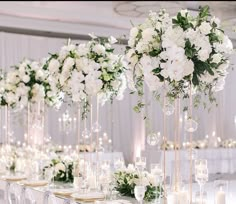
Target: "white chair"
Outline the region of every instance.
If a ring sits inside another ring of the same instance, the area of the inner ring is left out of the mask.
[[[0,204],[5,204],[6,203],[5,196],[5,191],[1,189],[0,190]]]
[[[22,190],[21,186],[16,184],[17,183],[11,183],[9,186],[7,193],[7,197],[8,201],[9,204],[22,204],[21,200]]]
[[[44,194],[44,197],[43,204],[57,204],[56,200],[56,196],[51,192],[50,191],[46,191]]]
[[[77,202],[73,201],[72,201],[69,199],[65,199],[63,203],[64,204],[79,204]]]
[[[24,198],[24,204],[36,204],[36,199],[33,193],[33,190],[28,188],[26,188],[23,196]]]

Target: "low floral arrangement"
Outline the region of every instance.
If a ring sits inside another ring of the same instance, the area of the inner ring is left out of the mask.
[[[99,100],[103,105],[108,100],[113,100],[115,96],[119,99],[123,99],[123,93],[126,88],[126,80],[124,72],[125,66],[123,56],[114,54],[113,51],[112,45],[118,41],[113,37],[107,38],[99,38],[91,34],[92,40],[85,44],[81,44],[77,45],[69,43],[65,46],[62,47],[59,53],[53,54],[48,58],[44,66],[58,81],[58,83],[62,90],[70,96],[73,102],[78,102],[83,105],[82,116],[84,118],[89,110],[89,105],[90,97],[98,94]]]
[[[172,17],[163,9],[159,13],[151,12],[145,22],[131,29],[126,54],[129,68],[127,75],[129,88],[138,93],[139,97],[143,97],[144,83],[146,83],[150,90],[159,100],[162,88],[166,90],[165,95],[170,103],[179,98],[189,98],[191,89],[194,96],[194,105],[198,106],[201,101],[204,101],[202,105],[206,106],[207,104],[203,97],[201,100],[202,95],[207,95],[210,102],[216,102],[214,92],[222,90],[224,87],[226,77],[228,73],[227,70],[229,63],[228,56],[232,53],[233,49],[232,42],[220,27],[220,20],[215,17],[211,17],[208,6],[201,7],[196,17],[191,15],[188,10],[181,10],[176,16]],[[135,108],[138,113],[144,105],[141,98]]]
[[[158,198],[162,195],[161,192],[162,188],[158,185],[157,186],[154,178],[151,174],[147,172],[143,172],[141,177],[135,169],[133,165],[128,165],[128,167],[118,171],[114,173],[115,183],[115,188],[122,196],[126,196],[134,198],[135,197],[134,193],[134,189],[137,184],[146,186],[147,189],[145,195],[144,200],[148,201],[152,201],[153,200],[157,197]]]
[[[54,174],[54,181],[56,181],[66,183],[73,183],[74,178],[73,173],[73,161],[69,160],[64,160],[59,157],[51,160],[50,164],[49,164],[43,168],[43,173],[45,176],[45,171],[49,168],[53,168]]]
[[[13,108],[20,109],[26,107],[29,102],[34,103],[39,102],[45,100],[45,103],[51,106],[60,106],[62,102],[63,95],[61,91],[57,88],[55,82],[52,77],[47,70],[42,69],[41,63],[35,61],[31,61],[25,58],[19,65],[15,66],[14,70],[7,73],[5,80],[5,82],[3,78],[3,92],[4,90],[2,101],[3,105],[8,105]]]

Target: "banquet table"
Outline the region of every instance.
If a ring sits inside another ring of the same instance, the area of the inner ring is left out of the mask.
[[[226,194],[226,203],[229,204],[235,204],[236,198],[236,180],[230,180],[228,184],[228,191]],[[33,192],[34,197],[35,195],[36,204],[44,204],[43,201],[45,193],[47,189],[47,187],[28,187],[26,188],[31,188]],[[215,193],[214,188],[214,182],[209,182],[204,186],[204,190],[207,194],[206,199],[207,200],[206,204],[214,204]],[[10,182],[4,180],[0,178],[0,204],[9,204],[6,200],[7,193],[6,192],[6,188],[7,186]],[[83,203],[80,201],[81,202],[76,201],[69,197],[57,196],[56,197],[56,204],[69,204],[73,201],[77,203]],[[195,196],[198,191],[199,193],[199,186],[195,183],[194,182],[192,186],[193,188],[193,192],[192,196],[193,200],[193,204],[195,204]],[[133,198],[121,197],[122,200],[126,200],[133,204],[138,202]],[[188,184],[186,183],[185,187],[187,191],[188,189]],[[110,201],[105,204],[112,204],[113,201]],[[54,204],[50,202],[46,204]],[[118,202],[114,202],[114,204],[120,203]],[[21,184],[17,184],[20,185],[23,187]],[[171,203],[166,203],[169,204],[173,204]]]
[[[193,154],[194,152],[194,157],[200,159],[207,159],[208,161],[209,174],[227,173],[231,174],[236,173],[236,159],[235,157],[236,153],[236,149],[232,148],[208,148],[206,149],[194,149]],[[163,151],[159,150],[149,150],[151,151],[146,151],[142,152],[142,155],[147,157],[147,166],[149,167],[151,162],[152,163],[159,162],[163,163],[164,153]],[[166,156],[166,169],[167,175],[170,175],[174,172],[172,172],[174,165],[175,155],[175,151],[173,150],[169,150],[165,152]],[[180,150],[179,153],[180,153],[180,157],[182,169],[190,169],[187,167],[189,163],[189,152],[186,150]]]
[[[30,188],[31,189],[33,194],[33,198],[36,200],[36,204],[54,204],[50,200],[46,203],[44,203],[44,200],[45,194],[51,191],[47,186],[43,187],[27,187],[26,185],[26,188]],[[9,204],[7,200],[7,190],[8,186],[14,182],[15,183],[21,187],[23,190],[24,185],[19,182],[21,181],[16,182],[12,181],[7,181],[3,179],[0,176],[0,204]],[[69,196],[64,196],[54,195],[56,196],[56,204],[70,204],[73,203],[73,204],[78,203],[82,204],[83,203],[95,203],[93,202],[87,202],[77,201],[71,197]],[[126,197],[119,197],[121,198],[117,198],[117,202],[113,204],[117,204],[119,199],[119,203],[122,204],[123,201],[123,204],[132,204],[136,202],[135,199]],[[112,203],[112,200],[108,200],[110,201],[106,201],[106,204]],[[19,203],[22,204],[24,203]],[[122,199],[122,203],[121,201]],[[105,200],[104,203],[105,204]]]
[[[82,152],[84,153],[80,153],[80,157],[83,158],[85,158],[87,160],[91,159],[94,162],[111,161],[115,161],[113,160],[119,158],[122,159],[124,161],[123,153],[121,152],[98,152],[98,154],[94,152],[90,153],[92,152]]]

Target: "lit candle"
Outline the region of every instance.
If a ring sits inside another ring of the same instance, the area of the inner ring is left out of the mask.
[[[179,192],[178,193],[178,203],[181,204],[188,204],[189,203],[188,200],[188,192],[186,191],[181,191]]]
[[[216,204],[225,204],[226,202],[226,195],[224,191],[223,191],[221,187],[220,189],[216,194]]]
[[[77,118],[75,116],[73,119],[73,131],[77,130],[76,129],[76,124]]]
[[[212,133],[213,138],[214,136],[215,138],[216,133],[214,130]]]
[[[235,115],[234,119],[235,127],[236,125],[236,117]]]
[[[96,187],[96,176],[94,174],[90,174],[90,176],[88,178],[88,182],[90,189],[95,189]]]
[[[59,130],[61,133],[62,129],[62,119],[60,118],[58,119],[59,125]]]

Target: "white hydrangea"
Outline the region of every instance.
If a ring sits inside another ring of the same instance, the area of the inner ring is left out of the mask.
[[[205,35],[209,34],[211,32],[212,26],[211,27],[210,23],[203,21],[199,27],[200,32]]]

